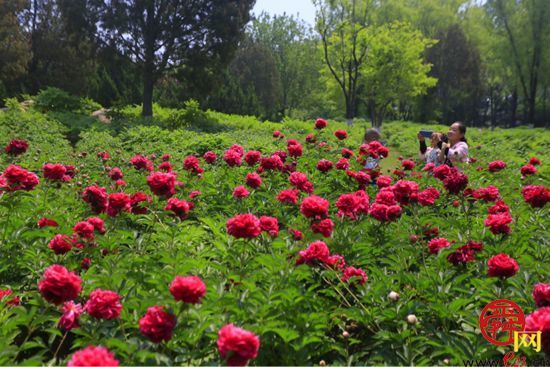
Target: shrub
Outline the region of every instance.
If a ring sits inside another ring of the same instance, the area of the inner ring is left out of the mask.
[[[47,89],[41,90],[35,99],[35,104],[36,108],[44,112],[49,111],[73,111],[78,110],[81,106],[80,100],[76,97],[72,96],[66,92],[58,88],[52,87],[48,87]]]

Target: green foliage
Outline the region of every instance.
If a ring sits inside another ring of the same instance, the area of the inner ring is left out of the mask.
[[[71,95],[65,91],[55,87],[48,87],[40,92],[35,98],[35,106],[43,112],[54,111],[77,111],[80,107],[80,100],[76,97]]]
[[[363,97],[369,107],[373,126],[380,127],[383,119],[389,109],[396,106],[400,103],[405,103],[415,97],[426,93],[428,89],[436,84],[438,80],[428,75],[431,65],[424,62],[423,53],[436,42],[426,38],[418,31],[413,31],[408,24],[398,23],[390,23],[375,28],[371,28],[360,35],[367,37],[368,58],[361,68],[360,79],[361,84],[366,91]]]

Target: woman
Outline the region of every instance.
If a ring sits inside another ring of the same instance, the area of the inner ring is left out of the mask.
[[[448,138],[448,143],[443,143],[441,149],[439,156],[440,161],[450,166],[456,165],[460,163],[469,163],[467,141],[465,137],[466,127],[462,122],[456,122],[451,125],[447,134]]]
[[[442,164],[439,158],[440,152],[440,146],[442,145],[443,137],[443,133],[434,132],[431,136],[431,142],[430,147],[426,147],[425,138],[419,132],[418,137],[420,145],[419,158],[426,163],[433,163],[436,167]]]

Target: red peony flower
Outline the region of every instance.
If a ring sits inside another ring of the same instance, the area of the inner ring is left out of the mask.
[[[227,232],[231,235],[236,238],[254,238],[260,235],[261,232],[260,221],[257,217],[252,214],[239,214],[234,217],[229,219],[226,224]]]
[[[345,268],[346,266],[345,260],[343,256],[336,254],[328,257],[326,261],[325,260],[325,265],[326,265],[331,268],[337,270],[341,270]]]
[[[260,167],[264,170],[282,170],[284,165],[283,161],[279,155],[275,154],[274,154],[270,157],[265,157],[261,159],[260,163]]]
[[[522,190],[522,194],[526,203],[530,204],[534,208],[542,208],[548,202],[550,202],[550,189],[543,186],[527,185]]]
[[[375,202],[378,204],[384,204],[389,206],[394,205],[397,203],[394,192],[391,187],[387,187],[389,188],[382,188],[378,193],[375,198]]]
[[[437,200],[440,196],[440,194],[438,190],[432,187],[430,187],[419,193],[418,194],[418,201],[420,205],[425,206],[430,206],[434,204],[436,199]]]
[[[324,173],[327,172],[332,169],[333,165],[334,164],[330,161],[325,159],[322,159],[318,161],[316,168],[320,171]]]
[[[308,245],[306,249],[299,252],[299,257],[296,262],[296,265],[305,264],[311,264],[324,263],[329,259],[330,251],[327,246],[323,241],[316,241]]]
[[[516,274],[519,269],[519,266],[516,260],[510,257],[506,253],[501,253],[492,257],[488,261],[488,276],[492,277],[496,277],[507,278],[512,276]]]
[[[308,193],[312,193],[313,191],[313,184],[310,182],[305,174],[300,172],[292,172],[289,177],[289,182],[300,191]]]
[[[442,181],[448,176],[451,174],[451,168],[447,165],[444,164],[437,167],[433,168],[432,172],[434,177]]]
[[[543,307],[550,306],[550,283],[539,283],[534,286],[533,293],[533,297],[535,301],[536,306],[539,307]]]
[[[91,265],[91,260],[88,258],[84,258],[81,262],[81,268],[85,270],[89,269]]]
[[[78,328],[80,326],[78,320],[80,316],[84,311],[82,305],[78,303],[75,304],[74,301],[67,301],[69,302],[64,302],[62,310],[63,314],[60,319],[58,324],[61,329],[68,331],[74,328]]]
[[[217,346],[221,356],[226,361],[228,366],[246,366],[249,360],[257,357],[258,352],[260,345],[260,341],[258,336],[252,332],[236,327],[232,324],[227,324],[221,328],[218,334]]]
[[[308,218],[319,219],[324,218],[328,216],[329,202],[321,197],[314,195],[303,198],[300,208],[301,213]]]
[[[465,189],[468,183],[468,177],[464,174],[453,167],[448,175],[443,179],[443,183],[445,187],[450,194],[458,194]],[[435,174],[435,168],[434,171]]]
[[[175,194],[176,174],[171,172],[167,173],[161,172],[155,172],[150,174],[147,178],[147,182],[152,192],[156,195],[162,197],[169,198]]]
[[[534,165],[532,166],[539,165],[541,164],[541,161],[536,157],[531,157],[529,161],[529,164]]]
[[[173,296],[176,301],[181,301],[185,303],[189,303],[194,304],[200,303],[206,292],[206,286],[204,282],[199,277],[195,276],[176,276],[173,280],[170,286],[170,292]]]
[[[106,232],[105,225],[104,221],[101,218],[97,217],[90,217],[85,221],[87,222],[93,226],[94,230],[100,232],[98,233],[103,234]]]
[[[392,221],[398,218],[402,211],[401,207],[397,205],[391,205],[381,204],[376,202],[371,205],[369,211],[369,215],[380,221],[385,222]]]
[[[391,186],[392,180],[393,179],[389,176],[384,176],[382,175],[378,177],[376,183],[379,188],[382,188]]]
[[[289,145],[287,146],[288,154],[292,157],[298,157],[302,156],[303,152],[303,147],[298,143],[296,144]]]
[[[230,149],[225,151],[223,159],[226,162],[228,166],[232,167],[237,166],[241,166],[242,162],[242,154],[241,154],[236,150]]]
[[[277,196],[276,198],[279,202],[293,205],[297,204],[298,200],[299,190],[287,189],[286,190],[282,190]]]
[[[261,230],[267,232],[270,236],[274,237],[278,236],[279,232],[279,227],[277,218],[268,216],[261,216],[260,219],[260,226]]]
[[[0,188],[9,191],[16,191],[20,190],[31,191],[39,184],[39,180],[37,175],[20,167],[16,165],[9,165],[0,176]]]
[[[94,346],[90,346],[86,348],[78,351],[73,354],[67,365],[69,367],[77,367],[100,366],[119,366],[119,362],[110,351],[106,348],[100,346],[96,347]]]
[[[262,182],[261,176],[254,172],[252,173],[248,173],[246,177],[246,184],[250,187],[254,189],[255,189],[261,186]]]
[[[451,244],[447,239],[443,238],[434,238],[429,241],[428,245],[429,251],[432,254],[436,254],[442,249],[450,247]]]
[[[279,138],[283,136],[281,132],[277,130],[278,131],[274,131],[272,135],[275,138]]]
[[[488,213],[491,214],[496,214],[509,213],[509,208],[505,203],[503,200],[498,200],[494,205],[488,208]]]
[[[99,152],[97,153],[97,157],[101,158],[103,162],[105,162],[110,158],[110,154],[108,152],[104,151],[103,152]]]
[[[294,240],[299,241],[303,239],[303,235],[302,232],[296,229],[289,229],[289,233],[291,233],[293,237]]]
[[[315,138],[314,134],[308,134],[305,139],[307,143],[315,143],[316,141],[316,136]]]
[[[115,181],[120,180],[123,178],[123,174],[120,168],[116,167],[110,170],[108,175],[109,175],[110,179]]]
[[[550,354],[550,307],[542,307],[527,316],[525,322],[525,331],[541,331],[541,342],[542,348],[547,352],[545,353]]]
[[[92,240],[94,239],[94,233],[95,227],[90,223],[86,221],[82,221],[77,223],[76,223],[74,227],[73,226],[73,231],[81,237],[79,238],[83,238],[87,239]]]
[[[335,137],[339,139],[339,140],[343,140],[347,138],[348,136],[347,132],[344,130],[336,130],[334,133]]]
[[[335,205],[339,210],[337,214],[339,216],[347,216],[353,220],[357,220],[360,214],[368,214],[369,204],[369,198],[365,191],[357,191],[356,193],[344,194],[339,197]]]
[[[208,164],[212,164],[216,161],[217,157],[216,153],[215,153],[212,151],[207,151],[203,156],[203,157]]]
[[[311,229],[313,233],[318,233],[322,235],[323,237],[328,238],[331,236],[334,228],[334,224],[332,220],[328,218],[327,219],[320,220],[322,221],[312,223],[310,229]]]
[[[412,202],[414,202],[418,194],[418,190],[419,188],[417,183],[413,181],[400,180],[391,187],[396,200],[402,205],[407,205]],[[429,192],[432,194],[434,192]]]
[[[169,341],[172,337],[173,329],[175,328],[177,319],[173,314],[165,312],[162,306],[155,305],[157,306],[149,307],[146,313],[139,321],[139,325],[141,333],[155,343],[159,343],[163,341]]]
[[[38,221],[38,225],[40,229],[41,228],[48,226],[54,227],[58,227],[59,225],[56,221],[48,218],[42,218]]]
[[[490,162],[488,166],[488,171],[491,172],[497,172],[505,168],[506,167],[506,163],[504,161],[498,160],[496,161]]]
[[[28,144],[26,140],[12,139],[4,149],[5,151],[8,155],[17,156],[24,153],[28,150],[29,145]]]
[[[158,170],[164,172],[171,172],[173,171],[173,167],[171,163],[167,161],[163,162],[158,166]]]
[[[358,283],[356,284],[363,285],[368,279],[368,278],[364,270],[350,266],[344,269],[343,274],[341,277],[341,281],[352,284]],[[349,280],[354,279],[356,280],[351,281]]]
[[[200,174],[204,172],[204,171],[200,166],[200,162],[198,158],[194,156],[187,156],[184,160],[183,164],[183,168],[186,170],[195,174]]]
[[[89,203],[93,211],[98,214],[106,211],[108,204],[108,197],[106,191],[106,189],[97,185],[93,185],[84,189],[83,194],[82,192],[82,197],[85,202]]]
[[[412,170],[415,166],[416,165],[413,161],[409,160],[403,160],[401,163],[402,167],[406,170]]]
[[[131,199],[128,194],[121,192],[117,193],[111,193],[108,197],[107,214],[112,217],[117,216],[120,212],[124,211],[131,212]]]
[[[233,191],[232,196],[237,199],[240,199],[248,197],[250,194],[250,192],[245,188],[247,187],[240,185],[242,186],[237,186]]]
[[[368,174],[362,171],[356,172],[354,179],[356,180],[360,187],[363,187],[371,182],[371,176]]]
[[[354,152],[352,150],[345,148],[343,148],[341,153],[344,158],[348,158],[348,159],[354,156]]]
[[[58,234],[54,236],[54,237],[49,243],[49,248],[53,250],[55,254],[64,254],[70,251],[71,249],[71,242],[69,236],[68,236],[64,234]]]
[[[252,151],[247,152],[245,156],[245,161],[249,166],[253,166],[259,162],[261,158],[261,152],[254,150],[250,150]]]
[[[336,164],[335,163],[335,167],[339,170],[346,170],[350,167],[350,163],[349,163],[348,159],[344,158],[340,158]]]
[[[39,291],[46,301],[58,305],[64,302],[73,300],[78,296],[82,289],[82,280],[79,276],[72,272],[70,272],[63,266],[55,264],[46,269],[42,278],[38,284]]]
[[[170,155],[168,154],[163,154],[161,158],[163,162],[166,162],[170,160]]]
[[[536,167],[531,164],[528,164],[521,167],[520,171],[523,176],[532,175],[534,175],[537,171]]]
[[[473,241],[469,241],[466,245],[460,247],[454,252],[448,255],[447,260],[454,265],[461,265],[466,263],[471,262],[476,260],[474,255],[483,249],[483,245],[481,243]]]
[[[318,118],[315,123],[315,128],[318,129],[322,129],[327,127],[328,123],[327,121],[321,118]]]
[[[498,188],[492,185],[485,188],[480,188],[476,190],[473,191],[472,195],[475,199],[487,201],[489,202],[493,202],[497,200],[500,196],[500,194]]]
[[[131,158],[130,163],[131,164],[133,165],[136,170],[142,170],[153,171],[153,163],[147,158],[139,154]]]
[[[513,220],[509,213],[504,213],[500,214],[489,214],[484,223],[486,227],[490,227],[491,232],[496,235],[501,234],[508,234],[511,232],[511,228],[507,225]]]
[[[427,163],[422,169],[422,171],[427,172],[432,172],[435,167],[435,164],[433,163]]]
[[[184,200],[173,197],[169,199],[168,199],[167,203],[164,209],[166,211],[171,211],[181,220],[182,220],[186,219],[191,208],[189,203]]]
[[[99,288],[90,293],[89,299],[86,303],[85,308],[86,312],[91,316],[98,319],[106,319],[106,320],[119,318],[122,309],[122,305],[120,302],[120,296],[116,292],[108,290],[103,290]]]
[[[141,203],[151,203],[151,197],[142,192],[136,192],[130,196],[131,200],[131,210],[132,214],[143,214],[147,213],[148,208],[145,206],[141,205]]]

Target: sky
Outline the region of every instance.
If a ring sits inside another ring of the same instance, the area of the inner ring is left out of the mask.
[[[263,10],[272,15],[281,15],[286,12],[289,15],[295,15],[299,12],[299,17],[308,23],[313,27],[315,20],[315,9],[312,0],[257,0],[252,12],[258,16]]]

